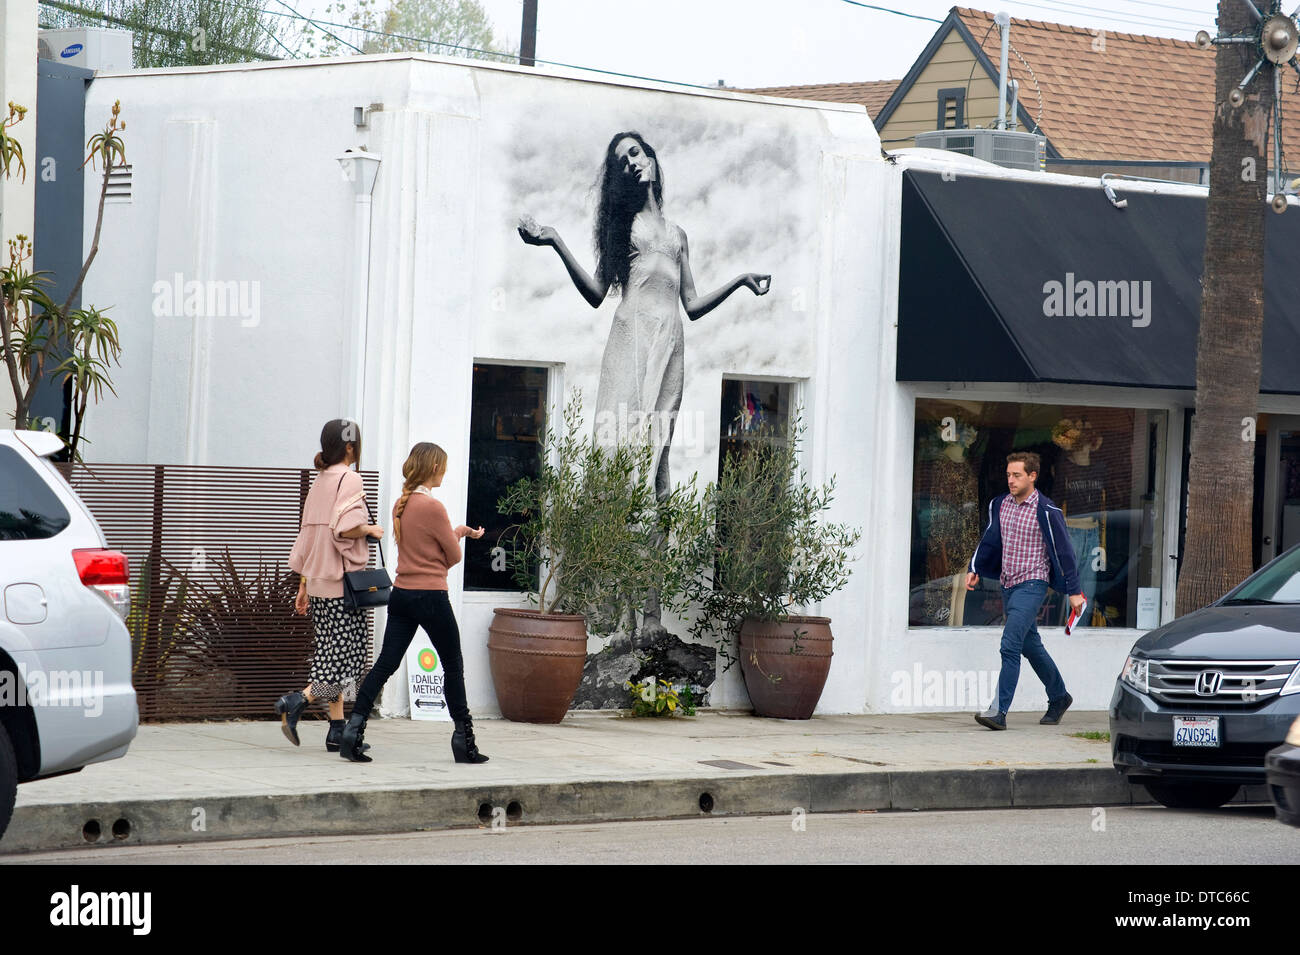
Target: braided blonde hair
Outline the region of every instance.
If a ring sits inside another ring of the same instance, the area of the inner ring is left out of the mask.
[[[394,509],[394,539],[400,543],[401,530],[400,518],[412,493],[420,486],[444,473],[447,465],[447,453],[439,446],[429,442],[418,442],[411,450],[402,468],[404,480],[403,491]]]

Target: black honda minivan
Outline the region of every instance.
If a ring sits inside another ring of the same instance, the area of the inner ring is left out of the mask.
[[[1173,808],[1216,808],[1234,797],[1242,784],[1265,784],[1265,753],[1281,744],[1300,712],[1300,548],[1299,544],[1274,559],[1215,603],[1147,633],[1134,644],[1117,680],[1109,711],[1113,764],[1131,783],[1144,785],[1158,802]]]

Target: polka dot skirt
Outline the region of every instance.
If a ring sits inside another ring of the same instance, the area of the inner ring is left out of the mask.
[[[309,668],[312,696],[317,702],[328,703],[342,694],[347,701],[355,698],[358,681],[368,665],[365,611],[345,608],[343,597],[329,598],[309,596],[309,610],[316,637],[314,654]]]

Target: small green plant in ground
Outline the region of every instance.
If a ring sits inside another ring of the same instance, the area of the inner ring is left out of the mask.
[[[1073,737],[1097,741],[1109,742],[1111,737],[1109,731],[1085,731],[1068,734]]]
[[[679,690],[666,680],[659,680],[657,686],[653,680],[634,684],[629,682],[625,684],[632,697],[632,715],[636,717],[659,717],[680,715],[695,716],[695,703],[693,693],[689,687],[684,687]]]
[[[1097,763],[1100,761],[1096,758],[1089,758],[1085,761],[1088,763]]]

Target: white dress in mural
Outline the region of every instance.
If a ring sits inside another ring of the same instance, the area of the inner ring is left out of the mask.
[[[671,429],[683,400],[684,332],[679,299],[683,238],[679,228],[667,220],[642,211],[632,223],[630,274],[613,320],[602,361],[596,404],[597,421],[618,422],[620,431],[649,425],[655,447],[651,474],[657,474],[671,437]]]

